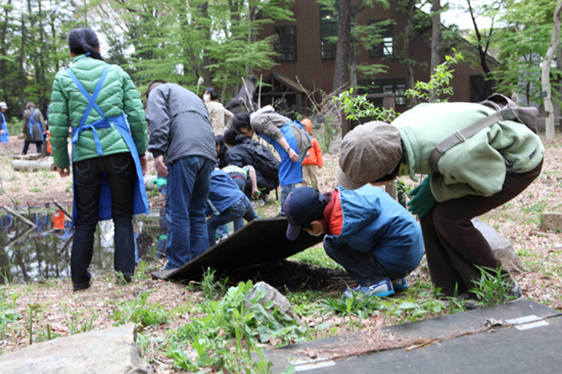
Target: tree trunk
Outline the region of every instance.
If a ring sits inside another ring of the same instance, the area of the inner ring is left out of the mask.
[[[25,53],[25,25],[24,10],[22,5],[21,14],[21,42],[20,59],[19,63],[20,77],[20,103],[22,107],[22,113],[25,108],[25,94],[24,90],[25,84],[24,59]]]
[[[357,88],[358,84],[358,81],[356,63],[356,50],[357,44],[355,38],[351,38],[350,44],[349,61],[349,87]],[[357,25],[357,13],[354,8],[352,12],[352,25]]]
[[[0,37],[0,52],[1,56],[0,61],[0,86],[5,87],[4,81],[8,75],[6,71],[5,72],[6,67],[5,60],[6,62],[7,53],[8,49],[6,43],[6,39],[9,22],[9,12],[10,14],[12,0],[8,0],[7,4],[4,7],[4,22],[2,26]]]
[[[338,40],[336,54],[334,78],[332,91],[336,92],[340,92],[344,90],[348,87],[348,73],[350,52],[351,36],[351,0],[340,0],[340,4],[338,22]]]
[[[562,5],[562,1],[559,1],[555,10],[553,19],[554,23],[551,41],[543,63],[542,74],[542,89],[544,97],[545,116],[546,116],[545,124],[546,133],[545,135],[546,139],[554,139],[554,123],[553,106],[551,96],[550,74],[551,66],[555,51],[558,46],[560,32]]]
[[[486,41],[484,43],[483,37],[477,25],[475,16],[474,15],[474,10],[472,7],[471,0],[466,0],[467,2],[469,12],[474,28],[477,39],[477,44],[480,60],[481,67],[482,67],[485,78],[488,78],[490,74],[490,70],[487,64],[486,57],[490,42],[491,36],[494,29],[493,18],[492,23],[488,31],[488,36]],[[485,44],[483,47],[483,43]]]
[[[441,62],[441,46],[442,42],[441,33],[440,10],[441,12],[440,0],[432,0],[432,32],[431,51],[430,74],[434,74],[436,68]],[[430,102],[436,102],[438,98],[436,90],[432,90],[430,94]]]
[[[412,36],[413,32],[413,27],[415,7],[415,1],[410,1],[407,7],[407,11],[406,13],[408,17],[404,32],[404,41],[402,54],[403,60],[403,64],[406,68],[407,76],[406,81],[407,79],[406,86],[409,88],[413,88],[415,85],[415,80],[413,66],[416,62],[410,58],[410,40]],[[416,97],[414,95],[410,95],[408,104],[409,108],[414,107],[417,103]]]

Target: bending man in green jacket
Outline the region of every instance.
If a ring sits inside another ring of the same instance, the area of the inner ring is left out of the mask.
[[[433,282],[446,296],[472,297],[471,291],[481,276],[479,268],[498,269],[501,265],[494,255],[487,241],[473,225],[471,219],[504,204],[522,192],[540,174],[545,149],[539,137],[523,124],[504,120],[480,131],[473,136],[449,149],[438,161],[438,172],[432,172],[429,163],[429,157],[435,146],[452,134],[493,113],[494,109],[475,103],[439,103],[419,105],[401,115],[390,125],[380,122],[372,122],[357,127],[343,139],[337,179],[347,189],[357,188],[367,183],[384,184],[394,180],[397,175],[410,175],[411,179],[417,181],[416,173],[429,174],[418,187],[411,192],[410,210],[420,217],[430,275]],[[503,269],[504,279],[512,285],[507,297],[516,298],[521,297],[521,288]]]

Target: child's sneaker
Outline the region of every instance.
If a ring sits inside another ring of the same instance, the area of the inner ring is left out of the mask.
[[[517,281],[513,281],[514,283],[513,287],[511,289],[508,293],[507,295],[509,299],[508,303],[509,302],[512,302],[520,300],[523,298],[522,291]]]
[[[392,282],[387,278],[373,285],[369,286],[364,286],[358,285],[357,287],[353,288],[348,287],[344,292],[343,295],[346,298],[350,298],[357,294],[361,294],[369,297],[373,296],[384,297],[392,295],[395,293]]]
[[[392,284],[394,291],[398,292],[407,290],[409,287],[406,277],[401,278],[392,280]]]

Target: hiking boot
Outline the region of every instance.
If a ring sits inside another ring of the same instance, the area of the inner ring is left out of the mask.
[[[522,299],[523,298],[522,291],[517,281],[514,281],[513,280],[514,284],[510,291],[506,294],[509,299],[508,303],[509,302],[514,302]]]
[[[350,298],[356,295],[362,295],[370,297],[374,296],[383,297],[389,296],[395,293],[392,282],[387,277],[381,281],[373,285],[368,286],[364,286],[358,285],[357,287],[353,288],[348,287],[343,294],[344,298]]]
[[[392,280],[392,285],[395,292],[398,292],[407,290],[409,287],[406,277],[401,278]]]

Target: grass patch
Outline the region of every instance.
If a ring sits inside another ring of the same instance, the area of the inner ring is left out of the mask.
[[[298,253],[290,257],[289,260],[297,261],[300,262],[320,267],[334,269],[339,269],[344,270],[343,267],[334,261],[325,253],[324,249],[320,246],[316,246],[308,249],[304,251]]]

